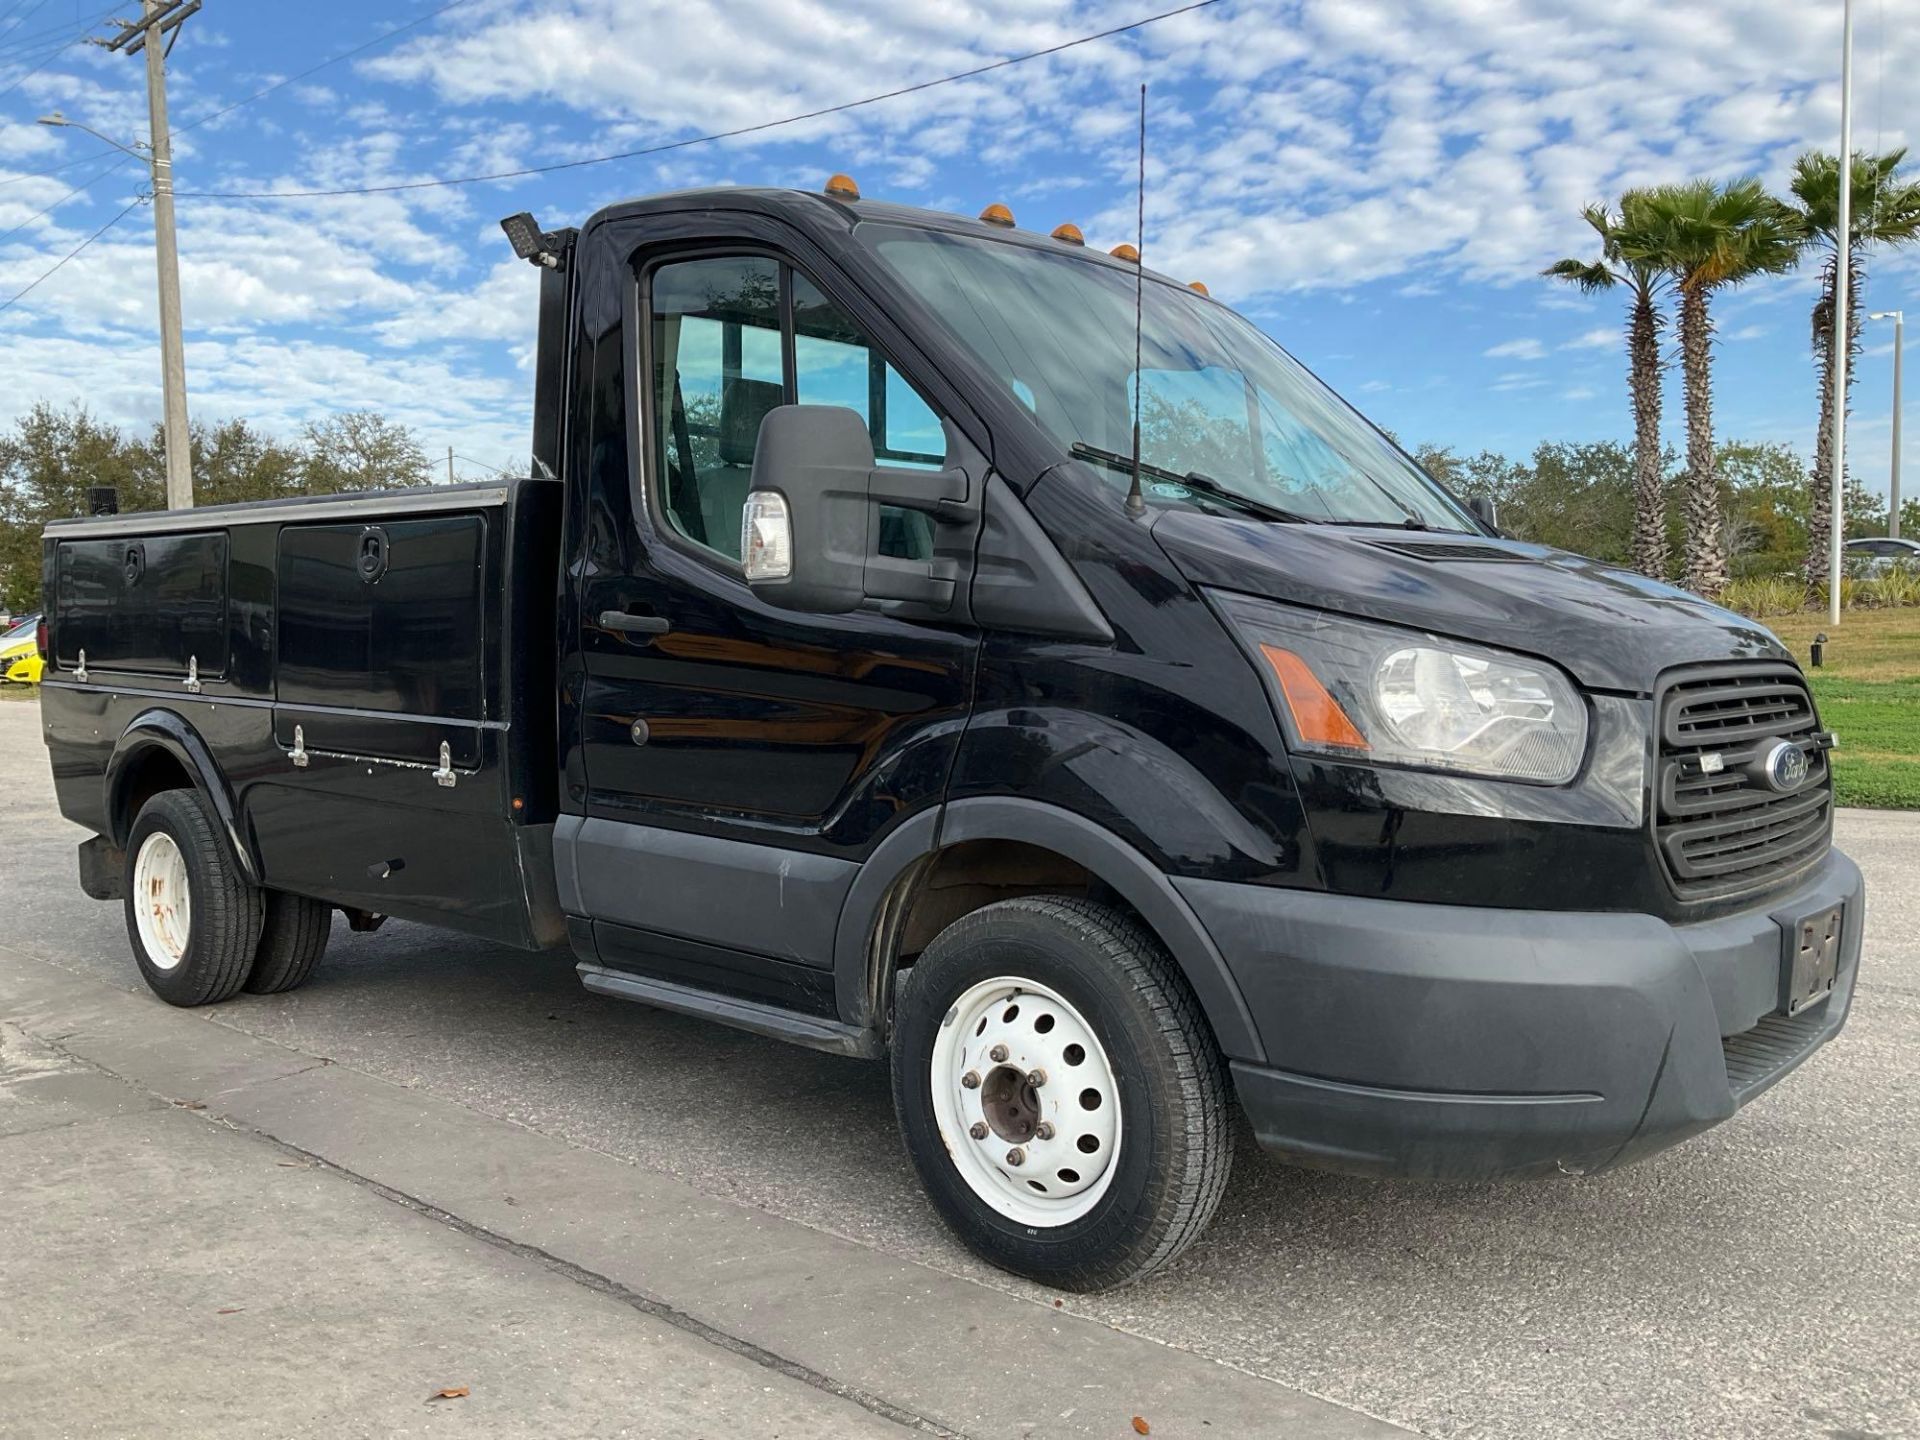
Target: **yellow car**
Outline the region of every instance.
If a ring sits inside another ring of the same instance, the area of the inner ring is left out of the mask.
[[[41,678],[44,662],[38,652],[36,637],[38,615],[24,618],[0,636],[0,680],[9,683],[36,684]]]

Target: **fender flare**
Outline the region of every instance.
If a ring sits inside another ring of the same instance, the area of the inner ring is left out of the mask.
[[[946,846],[970,840],[1001,840],[1026,843],[1055,852],[1083,866],[1128,902],[1169,950],[1197,996],[1226,1056],[1265,1064],[1265,1052],[1240,987],[1205,927],[1165,874],[1135,848],[1094,821],[1059,807],[1021,798],[988,796],[963,799],[915,815],[892,831],[865,861],[844,902],[836,932],[834,960],[836,996],[843,1019],[879,1030],[885,1023],[880,1001],[886,992],[871,973],[871,942],[900,881]]]
[[[241,871],[250,884],[261,884],[261,867],[240,818],[233,794],[206,744],[189,722],[173,711],[156,708],[139,713],[124,729],[107,763],[104,779],[107,814],[115,846],[126,847],[133,818],[123,803],[140,755],[155,748],[166,752],[180,764],[215,811]]]

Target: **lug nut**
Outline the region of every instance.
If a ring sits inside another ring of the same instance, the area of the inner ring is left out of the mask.
[[[1035,1138],[1042,1141],[1051,1140],[1056,1133],[1054,1125],[1050,1122],[1042,1122],[1037,1125],[1035,1132]]]
[[[970,1128],[970,1136],[977,1141],[986,1139],[990,1129],[984,1121],[975,1121]]]
[[[992,1047],[989,1057],[996,1063],[1004,1063],[1009,1057],[1009,1049],[1003,1044]]]
[[[1016,1147],[1008,1151],[1006,1159],[1009,1166],[1018,1167],[1024,1164],[1025,1157],[1024,1150]]]
[[[980,1088],[981,1078],[977,1071],[970,1070],[963,1075],[961,1082],[964,1088],[971,1090]]]
[[[1027,1078],[1030,1085],[1036,1088],[1043,1087],[1047,1082],[1047,1072],[1041,1068],[1036,1068],[1030,1072]]]

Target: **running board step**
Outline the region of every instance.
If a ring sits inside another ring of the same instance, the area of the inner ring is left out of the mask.
[[[880,1058],[885,1052],[877,1032],[826,1018],[805,1015],[763,1003],[718,994],[669,981],[646,977],[584,961],[575,965],[584,987],[590,992],[638,1002],[669,1011],[686,1014],[824,1052],[866,1059]]]

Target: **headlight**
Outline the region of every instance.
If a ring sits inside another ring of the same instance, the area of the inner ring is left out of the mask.
[[[1397,627],[1277,605],[1230,593],[1210,591],[1210,597],[1251,652],[1262,674],[1292,749],[1358,762],[1442,769],[1496,778],[1550,784],[1564,784],[1577,774],[1586,748],[1588,709],[1566,676],[1546,662]]]

